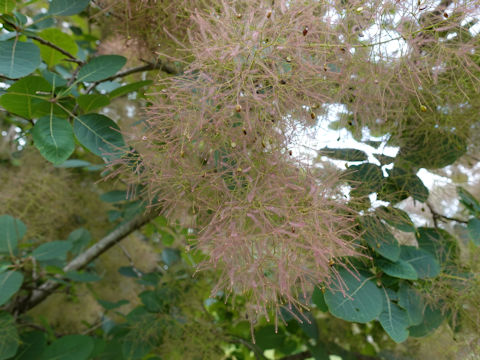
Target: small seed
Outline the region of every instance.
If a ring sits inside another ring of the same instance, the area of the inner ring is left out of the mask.
[[[269,20],[271,16],[272,15],[272,11],[270,10],[268,10],[266,16]]]
[[[235,111],[238,113],[242,111],[242,106],[239,104],[238,103],[235,107]]]
[[[420,108],[421,111],[423,112],[427,112],[427,107],[425,105],[421,105]]]
[[[313,112],[311,112],[310,115],[312,120],[316,118],[316,114]]]

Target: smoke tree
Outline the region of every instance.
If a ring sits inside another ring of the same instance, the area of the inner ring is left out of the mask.
[[[447,358],[456,352],[466,358],[478,355],[479,320],[474,313],[480,304],[478,261],[480,238],[480,203],[473,185],[476,180],[480,74],[479,35],[480,3],[475,0],[377,1],[337,0],[181,0],[173,2],[157,0],[72,0],[30,1],[0,0],[0,127],[1,194],[0,203],[0,359],[328,359],[331,354],[346,359],[414,359],[423,352],[414,339],[436,333],[448,334],[455,348],[441,354]],[[462,170],[473,178],[455,190],[456,204],[435,201],[434,189],[423,184],[421,174],[450,174]],[[54,307],[59,295],[73,304],[91,298],[95,311],[84,310],[78,327],[60,325],[74,316],[71,308]],[[144,252],[140,261],[121,244],[133,238]],[[60,324],[41,314],[49,305],[61,319]],[[129,266],[119,266],[113,251],[120,249]],[[119,295],[122,288],[129,288],[128,300]],[[144,254],[159,254],[147,261]]]

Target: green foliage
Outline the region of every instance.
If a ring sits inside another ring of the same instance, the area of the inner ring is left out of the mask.
[[[38,247],[32,252],[32,256],[38,261],[61,260],[65,260],[67,255],[68,251],[72,249],[72,243],[65,241],[52,241],[47,243],[43,244]]]
[[[156,97],[171,96],[163,73],[154,94],[144,95],[153,83],[144,70],[140,78],[134,71],[120,72],[127,63],[147,62],[147,69],[167,69],[163,58],[131,45],[130,33],[139,35],[153,43],[154,48],[168,46],[164,33],[184,39],[187,28],[195,35],[196,27],[185,26],[190,4],[202,9],[208,3],[180,2],[165,10],[163,2],[136,0],[121,2],[76,0],[28,1],[0,0],[0,21],[3,26],[0,41],[0,107],[0,130],[15,131],[13,137],[0,136],[0,173],[13,173],[11,182],[2,189],[6,197],[18,196],[17,202],[6,202],[4,213],[17,215],[28,224],[29,232],[23,222],[9,215],[0,215],[0,305],[5,311],[0,312],[0,360],[50,360],[211,359],[220,358],[244,360],[264,357],[263,350],[273,350],[275,359],[308,351],[313,358],[324,360],[335,354],[347,359],[357,356],[379,356],[378,349],[430,334],[449,316],[449,296],[469,299],[465,310],[477,309],[478,270],[460,265],[468,255],[475,265],[476,248],[459,245],[461,235],[442,229],[444,217],[436,217],[435,227],[420,227],[410,211],[401,210],[399,202],[408,198],[421,202],[429,200],[429,192],[417,174],[418,168],[440,169],[459,160],[467,152],[477,151],[466,133],[474,133],[476,124],[466,117],[476,116],[477,86],[457,70],[462,55],[444,59],[445,74],[458,74],[458,78],[445,78],[443,71],[437,83],[418,85],[403,93],[394,77],[380,85],[399,98],[400,109],[395,109],[394,98],[381,105],[381,115],[389,114],[385,125],[372,104],[363,105],[371,110],[364,119],[356,113],[359,102],[367,100],[356,90],[329,78],[330,72],[341,78],[345,69],[327,59],[322,71],[331,92],[341,94],[346,111],[334,125],[339,131],[343,126],[358,140],[377,149],[386,144],[401,148],[396,156],[374,154],[381,166],[369,162],[367,152],[354,148],[322,148],[317,153],[330,159],[363,163],[349,166],[341,178],[350,188],[351,207],[337,210],[356,220],[351,234],[361,246],[358,258],[337,259],[352,271],[334,264],[331,268],[335,281],[316,285],[313,290],[295,289],[310,309],[282,304],[272,315],[278,326],[260,320],[253,330],[254,344],[246,314],[252,315],[245,296],[236,294],[237,284],[230,284],[235,296],[221,292],[209,294],[218,272],[207,273],[206,280],[191,277],[191,263],[196,265],[207,255],[182,249],[184,244],[196,249],[195,217],[181,207],[145,226],[142,239],[158,257],[156,270],[144,268],[123,249],[128,266],[118,266],[112,271],[122,279],[117,283],[132,293],[132,298],[103,300],[102,287],[109,274],[93,262],[83,270],[61,270],[67,260],[83,253],[99,234],[107,234],[145,210],[144,195],[153,197],[143,183],[131,190],[98,180],[106,162],[120,159],[127,149],[140,153],[143,145],[130,142],[138,134],[130,131],[130,120],[125,112],[126,96],[137,112],[153,114],[159,109],[139,109],[154,104]],[[72,328],[71,335],[56,337],[54,323],[22,313],[22,304],[38,286],[52,279],[68,291],[68,303],[75,304],[86,294],[94,298],[96,322],[83,321],[89,337]],[[273,58],[271,72],[281,69],[282,79],[271,78],[254,96],[267,96],[269,91],[289,99],[294,93],[302,59],[292,59],[294,51],[276,64]],[[92,187],[96,202],[88,200],[93,208],[103,201],[110,217],[95,231],[85,224],[90,211],[82,212],[56,200],[68,192],[81,194],[84,187]],[[480,202],[464,188],[457,187],[458,198],[465,209],[457,221],[464,223],[465,238],[480,246]],[[103,23],[127,16],[137,21],[136,27],[127,29],[126,39],[112,38],[105,42]],[[32,142],[40,154],[57,167],[38,178],[36,168],[20,156],[31,148]],[[170,190],[190,207],[190,195],[201,180],[181,182]],[[238,167],[242,159],[232,160],[214,147],[211,152],[215,170]],[[249,141],[263,143],[264,134],[250,134],[247,125],[234,144],[241,149]],[[352,79],[363,78],[362,91],[372,97],[375,92],[362,70],[348,67]],[[236,66],[223,58],[213,66],[224,69],[230,80]],[[242,169],[244,189],[255,189],[251,169]],[[191,150],[198,145],[185,133],[172,135],[171,141],[184,141]],[[286,111],[291,118],[302,117],[306,104],[296,104]],[[353,38],[346,39],[357,55],[367,50],[363,42]],[[436,287],[447,290],[441,300],[423,297]],[[390,204],[373,208],[368,196],[373,193]],[[28,221],[34,212],[46,220],[33,230]],[[251,59],[252,75],[259,71],[256,60],[267,53],[256,53]],[[182,64],[198,60],[182,47]],[[406,236],[414,233],[419,247],[407,246]],[[453,45],[443,32],[438,31],[439,44]],[[462,29],[455,25],[457,43],[466,39]],[[233,171],[225,178],[231,191],[235,187]],[[248,96],[248,73],[240,91]],[[203,104],[194,104],[187,110],[198,114]],[[41,236],[56,227],[61,236]],[[63,213],[71,225],[65,228],[58,213]],[[370,140],[363,132],[382,137],[383,141]],[[43,331],[29,331],[26,324],[31,322]],[[60,208],[54,217],[47,211],[52,205]],[[479,76],[476,66],[470,66],[471,78]],[[219,88],[212,86],[212,96],[223,96]],[[219,6],[215,14],[220,19],[226,15]],[[267,154],[272,143],[265,141],[263,155]],[[349,2],[342,2],[350,22]],[[323,108],[306,115],[313,120]],[[115,164],[102,174],[118,171]],[[144,169],[133,167],[134,178]],[[204,76],[207,80],[210,64],[206,63]],[[253,120],[255,109],[245,109]],[[139,286],[128,290],[128,280]],[[38,189],[46,182],[50,185],[43,192]],[[236,22],[244,14],[239,6]],[[255,209],[263,206],[247,199]],[[207,116],[224,111],[218,107]],[[367,337],[375,340],[375,346],[365,341]],[[80,179],[71,185],[68,179],[73,177]],[[121,134],[129,134],[128,145]],[[32,182],[15,189],[27,179]],[[272,18],[282,21],[277,11]],[[477,61],[474,54],[466,62]],[[144,124],[143,117],[132,119]],[[285,106],[282,97],[276,105]],[[175,166],[181,167],[183,155]]]
[[[0,274],[0,306],[8,302],[12,296],[20,289],[23,282],[24,278],[23,274],[17,271],[7,271]]]
[[[48,9],[49,14],[60,16],[68,16],[77,14],[85,9],[89,5],[90,0],[53,0],[50,4],[49,11]]]
[[[9,314],[4,312],[0,312],[0,360],[4,360],[12,358],[17,352],[20,343],[18,333],[16,328],[15,319]],[[0,286],[0,292],[1,290],[1,284]]]
[[[336,288],[328,289],[325,294],[325,301],[332,315],[345,320],[353,322],[365,323],[376,319],[382,311],[383,307],[382,293],[366,274],[353,274],[341,268],[338,272],[344,286],[339,283],[335,284]]]
[[[407,329],[409,325],[408,317],[407,316],[407,312],[395,303],[392,300],[389,296],[387,291],[383,289],[384,294],[383,301],[383,310],[379,316],[379,321],[381,325],[393,340],[398,343],[405,341],[408,337],[409,333]]]
[[[94,58],[81,68],[78,74],[78,81],[88,82],[99,81],[103,80],[109,77],[114,75],[124,66],[126,62],[126,58],[122,56],[114,55],[102,55]]]
[[[417,273],[420,279],[429,277],[433,277],[437,276],[440,272],[440,266],[434,256],[428,252],[413,246],[405,246],[401,245],[400,259],[404,261],[413,267]]]
[[[20,78],[29,75],[37,69],[41,63],[40,50],[35,44],[18,41],[18,39],[0,42],[0,75],[4,75],[10,78]]]
[[[36,122],[32,132],[33,139],[37,148],[46,159],[56,165],[61,164],[67,160],[73,152],[75,147],[75,141],[72,127],[67,120],[56,117],[52,115],[43,117]]]
[[[67,34],[56,28],[48,28],[38,33],[39,37],[53,44],[74,56],[78,53],[78,47],[75,41],[72,37]],[[67,57],[57,50],[49,46],[43,45],[37,41],[36,43],[40,47],[40,52],[42,59],[48,66],[50,68],[59,63]]]
[[[40,357],[41,360],[88,360],[94,349],[94,343],[93,339],[87,336],[77,335],[68,335],[58,339],[45,348],[45,349]]]
[[[93,153],[100,156],[113,157],[121,151],[125,144],[119,128],[111,119],[104,115],[91,113],[93,114],[82,115],[75,118],[74,125],[74,132],[79,142]]]
[[[366,153],[360,150],[348,148],[336,149],[322,148],[324,149],[319,150],[319,156],[326,156],[332,159],[348,161],[366,161],[368,158]]]
[[[382,256],[392,261],[398,260],[400,253],[400,246],[397,240],[384,224],[378,219],[372,216],[359,217],[359,220],[363,233],[362,237],[373,250]]]
[[[4,253],[9,254],[15,253],[17,246],[19,240],[22,239],[26,232],[26,227],[23,222],[8,215],[0,215],[0,254]]]

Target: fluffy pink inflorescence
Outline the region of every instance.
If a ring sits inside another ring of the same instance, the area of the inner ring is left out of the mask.
[[[314,285],[322,283],[328,286],[335,275],[332,259],[342,267],[342,259],[358,254],[352,213],[341,200],[335,188],[338,176],[326,176],[321,182],[307,165],[292,157],[292,135],[314,124],[322,112],[322,104],[341,103],[354,94],[352,106],[354,119],[382,119],[383,123],[399,115],[422,79],[409,75],[410,58],[380,66],[379,60],[372,61],[372,48],[355,43],[353,29],[362,30],[374,16],[389,12],[398,1],[372,1],[365,8],[353,1],[349,11],[352,28],[343,27],[328,17],[328,1],[278,1],[273,2],[225,0],[206,10],[192,10],[188,32],[189,41],[184,48],[188,64],[183,74],[159,81],[160,92],[153,94],[153,104],[148,110],[147,126],[139,130],[132,144],[136,151],[125,164],[131,183],[142,185],[152,204],[172,220],[187,213],[193,221],[189,226],[196,229],[197,237],[193,247],[209,257],[198,269],[218,269],[221,275],[213,294],[221,290],[247,296],[252,306],[252,314],[261,313],[267,315],[270,308],[278,312],[281,304],[301,307]],[[399,5],[397,10],[408,13],[411,9]],[[393,91],[398,91],[397,96],[384,96]]]

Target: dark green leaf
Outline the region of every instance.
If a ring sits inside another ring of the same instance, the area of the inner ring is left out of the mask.
[[[144,81],[140,81],[125,85],[115,89],[114,90],[110,92],[109,97],[111,99],[125,95],[129,93],[137,91],[143,87],[150,85],[154,82],[150,80],[146,80]]]
[[[108,192],[101,195],[100,198],[103,201],[109,203],[115,203],[120,202],[127,201],[127,191],[119,190],[114,190],[109,192]]]
[[[419,293],[407,283],[404,282],[400,284],[398,295],[398,304],[407,311],[407,314],[410,326],[414,325],[418,325],[422,322],[423,318],[424,301]]]
[[[416,233],[416,237],[419,247],[420,248],[434,255],[437,260],[440,264],[445,264],[454,262],[459,257],[459,250],[457,244],[457,240],[445,230],[437,228],[420,227]]]
[[[70,251],[72,254],[77,255],[81,252],[87,247],[90,242],[92,238],[90,232],[87,230],[83,228],[79,228],[70,233],[67,240],[69,242],[72,244],[72,248]]]
[[[114,303],[109,301],[98,299],[100,300],[97,300],[100,305],[107,310],[113,310],[129,303],[129,301],[127,300],[120,300]]]
[[[381,190],[383,181],[383,175],[382,171],[380,167],[374,164],[368,163],[363,164],[350,166],[346,172],[346,179],[352,187],[351,196],[365,196],[371,193],[377,192]]]
[[[359,218],[360,225],[361,225],[364,232],[362,236],[363,238],[373,250],[382,256],[392,261],[397,261],[400,254],[400,246],[397,240],[384,224],[377,218],[372,216],[364,216]]]
[[[77,101],[81,109],[87,112],[102,108],[110,104],[110,101],[108,97],[104,95],[98,94],[90,94],[86,95],[81,95],[77,97]]]
[[[416,230],[415,226],[406,212],[398,208],[381,206],[376,209],[377,216],[384,220],[390,225],[402,231],[407,232],[415,232]]]
[[[312,295],[312,303],[316,305],[318,309],[322,311],[322,312],[326,312],[328,311],[328,307],[325,301],[324,293],[323,292],[319,286],[316,286]]]
[[[38,261],[46,261],[58,259],[61,260],[65,260],[67,254],[72,248],[72,243],[68,241],[52,241],[43,244],[38,247],[32,252],[32,256]]]
[[[255,341],[256,345],[260,347],[263,350],[272,349],[280,347],[286,338],[284,333],[275,333],[275,325],[265,325],[255,330]]]
[[[419,279],[416,271],[411,264],[404,261],[400,259],[395,262],[392,262],[387,260],[379,259],[376,263],[384,273],[393,277],[405,279],[414,280]]]
[[[52,115],[40,118],[34,125],[32,132],[34,143],[41,154],[49,161],[56,165],[60,164],[67,160],[73,152],[75,148],[75,142],[72,128],[69,122],[65,119],[61,119]]]
[[[169,248],[165,248],[162,252],[162,260],[166,265],[171,266],[180,261],[181,257],[180,256],[180,251],[177,249]]]
[[[26,76],[30,74],[37,69],[37,67],[41,64],[40,49],[35,44],[31,43],[21,42],[15,39],[15,40],[0,42],[0,74],[12,78],[18,78]]]
[[[332,288],[327,290],[325,294],[325,300],[331,313],[337,317],[352,322],[365,323],[375,319],[382,312],[383,304],[382,293],[374,283],[368,279],[366,275],[361,274],[354,276],[345,269],[339,269],[339,275],[345,285],[342,285],[336,280]]]
[[[36,92],[44,93],[48,93],[52,90],[52,86],[44,78],[37,76],[28,76],[14,83],[0,99],[0,105],[8,111],[26,118],[31,119],[37,116],[41,112],[41,108],[47,101],[44,100],[45,96],[39,95]],[[1,48],[0,50],[0,58],[1,56]]]
[[[465,139],[451,132],[431,127],[420,131],[416,128],[411,131],[403,131],[402,135],[400,152],[397,155],[397,159],[410,164],[417,168],[436,169],[442,168],[453,163],[466,152],[466,144]]]
[[[433,255],[426,251],[412,246],[403,246],[402,244],[401,249],[400,258],[411,265],[416,271],[420,279],[424,278],[433,277],[437,276],[440,272],[440,266],[439,264]]]
[[[119,155],[120,150],[125,147],[125,144],[118,125],[109,118],[100,114],[87,114],[75,118],[74,127],[74,132],[79,142],[93,153],[100,156],[106,156],[110,157],[115,154]]]
[[[0,315],[0,360],[4,360],[9,359],[14,356],[17,352],[19,345],[20,341],[17,330],[14,318],[9,314],[3,311]],[[1,287],[0,290],[1,293]]]
[[[27,229],[24,223],[20,220],[16,219],[9,215],[2,215],[0,218],[0,254],[4,253],[9,254],[13,254],[16,250],[18,242],[25,234]]]
[[[57,74],[47,70],[43,70],[45,71],[42,71],[42,75],[52,86],[56,88],[63,87],[67,85],[67,80]]]
[[[68,16],[77,14],[84,10],[89,4],[90,0],[53,0],[50,4],[49,11],[48,9],[49,14],[60,16]]]
[[[391,301],[392,300],[388,295],[384,288],[383,305],[383,310],[379,316],[379,322],[383,328],[387,333],[395,342],[400,343],[404,341],[408,338],[409,333],[407,329],[409,325],[408,319],[406,311]]]
[[[122,275],[126,277],[137,278],[141,276],[142,274],[134,269],[133,267],[129,266],[125,267],[120,267],[118,270],[118,272]]]
[[[474,243],[475,245],[480,246],[480,219],[476,218],[473,218],[468,221],[467,229],[468,228],[469,235],[471,239]]]
[[[460,202],[470,211],[472,215],[476,216],[480,216],[480,202],[470,193],[465,189],[461,187],[457,187],[457,191],[458,195],[460,198]]]
[[[90,337],[81,335],[67,335],[55,341],[47,347],[41,357],[41,360],[88,360],[94,348],[94,341]]]
[[[369,158],[366,153],[360,150],[351,148],[340,148],[336,149],[332,148],[324,148],[319,151],[319,156],[326,156],[332,159],[348,161],[365,161]]]
[[[88,167],[92,165],[90,162],[82,160],[76,159],[70,159],[61,164],[56,166],[58,168],[77,168]]]
[[[424,311],[423,320],[419,325],[413,326],[409,328],[410,335],[414,337],[422,337],[427,335],[439,327],[443,321],[444,318],[440,310],[432,307],[429,304]]]
[[[22,273],[15,271],[8,271],[0,274],[0,306],[8,302],[11,297],[19,290],[23,282],[24,277],[23,277]]]
[[[21,344],[19,349],[14,359],[15,360],[37,360],[44,350],[47,344],[46,341],[45,333],[40,331],[34,331],[30,332],[22,333],[20,338]]]
[[[393,163],[395,159],[394,157],[389,156],[381,154],[373,154],[375,158],[379,161],[382,166],[385,165]]]
[[[93,59],[81,68],[78,74],[77,81],[87,82],[91,82],[103,80],[109,77],[114,75],[124,66],[126,62],[126,58],[122,56],[116,55],[103,55],[97,57]]]
[[[77,44],[71,36],[63,32],[59,29],[55,28],[49,28],[42,31],[38,34],[39,37],[49,42],[66,51],[74,56],[78,53],[78,48]],[[43,60],[48,66],[50,68],[59,63],[68,57],[60,52],[49,46],[43,45],[37,41],[36,43],[40,49],[40,53]]]
[[[387,182],[387,185],[391,185],[387,189],[387,191],[395,192],[395,196],[399,197],[399,199],[403,199],[411,196],[412,198],[421,202],[425,202],[428,198],[429,192],[421,180],[417,175],[398,167],[394,167],[390,172]]]

